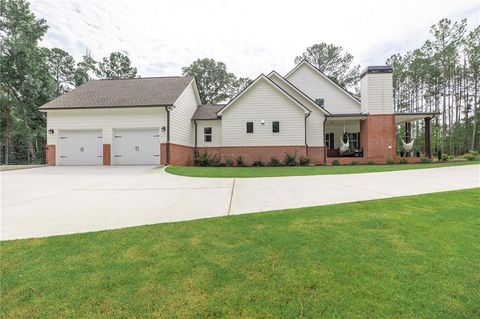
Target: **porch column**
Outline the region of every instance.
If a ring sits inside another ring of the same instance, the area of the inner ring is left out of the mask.
[[[425,123],[425,156],[430,159],[432,158],[431,151],[431,118],[429,117],[427,117],[424,119]]]

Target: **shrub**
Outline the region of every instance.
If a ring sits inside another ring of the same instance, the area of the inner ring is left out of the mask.
[[[480,155],[479,152],[473,151],[471,151],[467,153],[464,157],[469,161],[475,161],[480,159]]]
[[[340,164],[339,160],[336,159],[332,161],[332,165],[335,166],[339,166]]]
[[[437,154],[438,161],[441,161],[443,157],[442,155],[442,151],[440,149],[439,151],[438,149]]]
[[[394,160],[389,158],[388,160],[387,158],[386,164],[390,165],[395,164],[395,161]]]
[[[421,163],[428,164],[426,163],[431,163],[431,160],[427,157],[422,157],[421,159]]]
[[[246,166],[244,161],[242,157],[243,156],[239,156],[239,158],[238,156],[236,160],[236,164],[238,167],[242,167]]]
[[[279,160],[276,158],[272,157],[270,160],[269,165],[270,166],[274,167],[281,166],[281,164],[280,160]]]
[[[230,160],[226,160],[225,162],[225,166],[228,167],[229,167],[233,166],[233,162]]]
[[[203,153],[197,152],[195,153],[194,164],[196,166],[220,166],[220,160],[218,159],[216,154],[208,154],[207,151],[201,152]]]
[[[288,153],[286,153],[285,156],[284,164],[287,166],[295,166],[297,165],[296,156],[297,158],[297,154],[296,152],[292,154]]]
[[[350,163],[350,165],[358,165],[358,161],[354,160],[353,159]]]
[[[307,156],[301,156],[299,159],[299,164],[302,166],[308,166],[310,163],[310,158]]]
[[[401,158],[399,161],[399,164],[407,164],[408,162],[405,158]]]
[[[375,162],[371,160],[370,160],[366,163],[369,165],[375,165]]]
[[[442,154],[441,159],[441,161],[445,161],[445,162],[449,160],[449,158],[450,158],[448,154]]]
[[[265,166],[264,165],[264,163],[260,160],[255,160],[254,162],[253,160],[252,166],[259,167]]]

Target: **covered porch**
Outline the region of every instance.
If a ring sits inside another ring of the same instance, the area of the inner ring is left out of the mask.
[[[378,114],[373,115],[359,114],[351,114],[335,115],[327,117],[325,121],[325,153],[326,163],[331,164],[333,161],[337,161],[341,164],[349,164],[354,161],[359,164],[372,162],[380,164],[390,160],[398,161],[402,157],[407,163],[413,163],[420,162],[422,157],[431,158],[431,120],[437,113],[398,113],[396,114]],[[411,123],[417,121],[424,121],[425,141],[423,150],[413,147],[411,152],[397,152],[397,139],[402,150],[404,147],[402,140],[407,144],[412,142],[412,138]],[[397,127],[400,125],[405,125],[405,136],[401,136],[397,138]]]

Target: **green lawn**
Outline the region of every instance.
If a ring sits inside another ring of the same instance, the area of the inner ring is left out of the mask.
[[[422,164],[405,164],[383,165],[354,165],[332,166],[315,166],[275,167],[206,167],[184,166],[169,166],[165,168],[168,173],[185,176],[200,177],[242,178],[247,177],[266,177],[289,176],[312,175],[346,174],[361,173],[380,172],[428,168],[454,166],[480,164],[480,161],[453,161],[453,162]]]
[[[304,318],[337,317],[478,318],[480,314],[480,189],[466,190],[348,204],[343,204],[139,227],[116,230],[29,240],[1,242],[1,318],[109,317],[218,318]]]

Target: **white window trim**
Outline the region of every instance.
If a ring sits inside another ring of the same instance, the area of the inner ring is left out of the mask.
[[[203,131],[203,136],[204,138],[203,139],[204,143],[212,143],[213,141],[213,128],[211,127],[204,127],[203,129],[204,133]],[[210,129],[210,133],[205,133],[206,129]],[[206,138],[208,136],[210,136],[210,141],[207,141]]]

